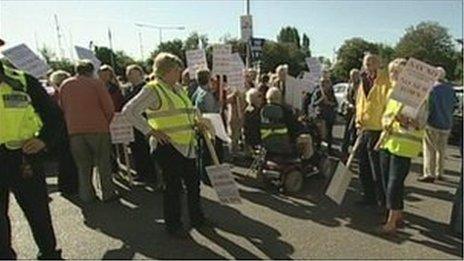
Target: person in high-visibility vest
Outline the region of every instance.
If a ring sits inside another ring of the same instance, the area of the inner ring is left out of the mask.
[[[176,56],[169,53],[161,53],[156,56],[153,69],[156,79],[146,84],[140,92],[124,107],[123,112],[129,122],[146,136],[150,138],[150,144],[153,152],[160,165],[166,186],[164,193],[163,206],[166,229],[169,234],[178,237],[186,237],[187,233],[181,221],[181,208],[182,180],[187,188],[188,207],[191,226],[195,228],[200,228],[207,224],[200,203],[200,188],[199,174],[195,165],[196,151],[195,127],[203,130],[207,129],[203,121],[195,119],[195,110],[184,88],[178,83],[180,79],[183,65],[181,60]],[[145,111],[147,119],[142,116]]]
[[[39,250],[38,259],[61,259],[61,251],[56,249],[56,240],[51,220],[45,177],[41,163],[43,162],[44,154],[54,150],[59,142],[58,138],[64,130],[64,121],[60,110],[46,92],[38,80],[22,71],[13,69],[0,62],[0,259],[16,259],[16,254],[11,245],[12,234],[8,212],[10,191],[14,194],[17,202],[23,211],[27,219]],[[4,42],[0,40],[0,46]]]
[[[381,229],[382,233],[392,234],[396,232],[396,229],[404,224],[404,220],[402,212],[404,206],[403,202],[404,192],[404,182],[406,177],[409,172],[412,158],[419,156],[422,150],[422,143],[423,129],[426,119],[424,106],[420,109],[416,115],[409,114],[412,108],[404,105],[392,99],[389,99],[382,120],[382,124],[385,138],[381,142],[380,146],[381,150],[380,157],[382,178],[386,201],[386,207],[389,212],[387,220]],[[397,58],[389,64],[389,72],[393,87],[395,86],[400,72],[406,64],[406,59]]]

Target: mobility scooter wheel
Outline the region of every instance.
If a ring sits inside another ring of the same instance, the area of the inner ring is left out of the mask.
[[[301,190],[303,186],[304,176],[303,178],[303,173],[297,170],[293,170],[285,175],[283,183],[283,187],[286,192],[297,192]]]

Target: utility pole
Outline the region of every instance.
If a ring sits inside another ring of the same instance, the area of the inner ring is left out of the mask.
[[[61,39],[62,37],[61,30],[59,25],[58,18],[57,14],[54,14],[55,23],[56,27],[57,38],[59,51],[60,51],[60,58],[63,59],[65,55],[64,49],[63,48]]]
[[[248,69],[250,66],[250,49],[251,39],[249,39],[246,43],[246,68]],[[246,15],[250,15],[250,0],[245,0],[246,2]]]
[[[108,35],[109,45],[111,52],[111,65],[113,69],[114,70],[115,70],[115,66],[114,53],[113,49],[112,36],[110,28],[108,26]]]
[[[162,42],[162,31],[165,30],[185,30],[185,27],[183,26],[163,26],[155,25],[140,23],[135,23],[136,26],[141,27],[150,28],[158,30],[159,36],[159,44],[163,43]]]
[[[139,30],[138,34],[139,40],[140,52],[142,62],[144,59],[143,47],[142,38],[142,34]]]

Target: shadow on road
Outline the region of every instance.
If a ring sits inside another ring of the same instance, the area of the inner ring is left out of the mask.
[[[172,238],[165,231],[162,210],[162,193],[148,191],[141,187],[135,187],[133,191],[126,193],[118,202],[83,204],[78,200],[70,200],[81,208],[84,218],[84,223],[90,228],[122,241],[124,245],[119,248],[107,251],[102,258],[107,259],[133,259],[136,253],[155,259],[225,259],[225,257],[215,252],[206,245],[199,244],[191,237],[185,240]],[[213,229],[197,231],[202,235],[221,247],[236,259],[259,259],[259,257],[217,232],[223,231],[244,238],[260,250],[271,259],[291,259],[290,254],[294,252],[293,247],[279,239],[280,233],[273,228],[259,221],[243,215],[237,210],[203,198],[202,201],[206,215],[210,218],[215,225]],[[187,229],[188,221],[184,219],[184,224]]]

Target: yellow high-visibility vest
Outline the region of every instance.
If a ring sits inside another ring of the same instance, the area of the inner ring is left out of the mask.
[[[160,99],[160,108],[156,110],[147,110],[148,124],[155,130],[161,131],[168,135],[174,143],[182,145],[196,144],[194,125],[195,109],[192,104],[185,91],[180,89],[177,94],[173,90],[160,80],[155,80],[147,84],[147,87],[155,91]]]
[[[422,146],[423,130],[411,130],[403,128],[398,121],[395,121],[394,118],[397,114],[401,107],[401,103],[398,102],[392,99],[389,99],[388,103],[382,120],[385,126],[390,124],[392,120],[394,121],[391,126],[390,131],[382,145],[381,148],[388,150],[392,154],[404,157],[412,158],[418,156],[422,150]]]
[[[359,85],[357,94],[356,103],[356,124],[361,125],[363,130],[375,130],[380,131],[382,128],[381,120],[383,115],[388,98],[388,93],[391,87],[387,72],[380,71],[379,72],[370,91],[366,97],[362,84]]]
[[[2,82],[0,85],[0,144],[4,144],[8,149],[17,149],[21,148],[24,141],[37,136],[43,125],[42,121],[38,114],[35,111],[31,103],[31,99],[27,93],[27,81],[24,72],[18,70],[14,70],[3,65],[4,74],[8,78],[8,82]]]

